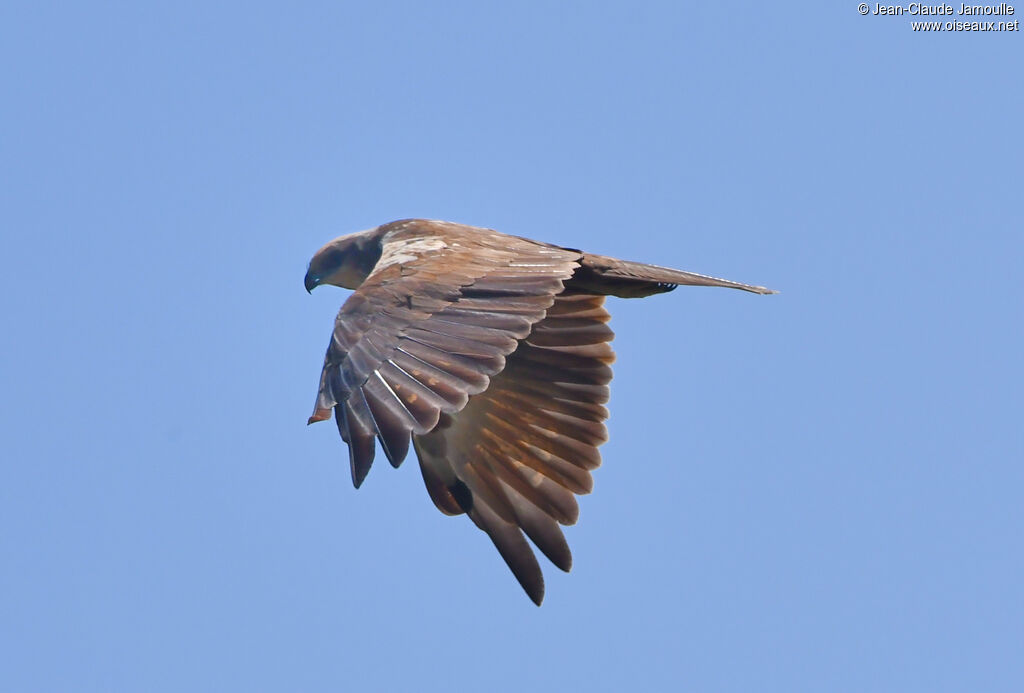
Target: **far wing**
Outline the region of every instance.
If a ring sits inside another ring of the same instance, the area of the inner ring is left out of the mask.
[[[760,294],[772,294],[777,292],[765,287],[746,284],[730,280],[648,264],[628,261],[586,253],[581,258],[581,271],[574,277],[573,286],[582,291],[590,291],[604,295],[613,295],[626,298],[637,298],[670,291],[681,285],[733,288]]]
[[[506,356],[543,316],[578,265],[579,253],[449,224],[409,222],[384,236],[382,255],[370,276],[341,307],[324,364],[315,411],[309,422],[327,419],[332,408],[343,440],[348,444],[353,482],[358,488],[370,469],[374,454],[374,439],[378,437],[391,464],[398,467],[407,454],[411,433],[423,434],[435,428],[442,413],[452,414],[465,407],[470,395],[485,391],[491,377],[503,371]]]

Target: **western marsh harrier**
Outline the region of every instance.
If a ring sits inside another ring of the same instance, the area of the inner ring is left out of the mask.
[[[325,358],[312,423],[330,418],[332,409],[342,438],[348,445],[353,484],[358,488],[370,470],[377,440],[390,463],[397,468],[413,445],[429,495],[440,511],[451,516],[464,513],[490,538],[530,598],[539,605],[545,592],[542,573],[524,533],[556,567],[568,572],[572,555],[559,525],[572,525],[578,518],[576,495],[592,491],[591,471],[600,465],[599,447],[607,438],[605,422],[614,355],[604,298],[608,295],[633,298],[671,291],[679,285],[731,287],[761,294],[774,293],[766,288],[650,265],[620,260],[468,226],[440,221],[402,220],[335,239],[314,254],[304,279],[307,291],[325,283],[355,290],[340,309]]]

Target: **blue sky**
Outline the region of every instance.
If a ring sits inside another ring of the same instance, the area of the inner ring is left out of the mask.
[[[0,210],[5,262],[0,411],[0,688],[9,691],[151,691],[521,690],[868,691],[1020,690],[1024,683],[1021,376],[1022,146],[1021,33],[913,33],[909,17],[862,16],[849,1],[830,3],[254,3],[8,3],[0,12]],[[778,297],[690,287],[641,301],[611,301],[617,355],[605,462],[569,536],[576,562],[569,576],[546,565],[547,601],[531,605],[482,532],[434,510],[415,466],[377,465],[358,493],[350,485],[346,453],[332,425],[306,426],[341,289],[302,290],[311,252],[341,234],[409,216],[450,219],[602,253],[769,285]]]

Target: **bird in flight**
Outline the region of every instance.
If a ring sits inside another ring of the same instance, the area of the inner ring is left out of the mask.
[[[531,600],[539,605],[545,592],[541,568],[525,536],[560,570],[569,571],[573,558],[560,526],[575,524],[579,512],[576,496],[593,490],[591,472],[601,463],[598,447],[607,440],[606,420],[613,355],[605,296],[636,298],[671,291],[680,285],[719,286],[769,295],[770,289],[652,265],[625,261],[451,222],[410,219],[339,237],[315,252],[304,278],[307,292],[324,283],[354,290],[341,307],[326,355],[311,423],[333,418],[348,449],[353,483],[358,489],[372,465],[377,440],[391,465],[398,468],[413,445],[430,499],[447,515],[465,514],[488,535]]]

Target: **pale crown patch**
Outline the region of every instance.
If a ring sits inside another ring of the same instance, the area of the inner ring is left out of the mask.
[[[383,245],[383,250],[380,258],[374,268],[374,273],[396,264],[402,264],[416,261],[421,255],[431,252],[446,249],[447,245],[444,240],[436,237],[422,237],[405,240],[398,240],[386,241]]]

